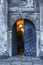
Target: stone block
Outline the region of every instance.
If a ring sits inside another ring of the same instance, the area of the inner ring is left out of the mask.
[[[14,65],[21,65],[21,61],[15,61],[11,64]]]
[[[28,62],[24,61],[26,62],[22,62],[22,65],[32,65],[32,62]]]

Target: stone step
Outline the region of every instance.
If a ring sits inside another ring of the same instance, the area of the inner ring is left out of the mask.
[[[0,59],[0,65],[43,65],[43,60],[42,60],[39,58],[34,57],[30,57],[26,56],[28,57],[23,56],[19,57],[21,56],[17,56],[7,59]]]

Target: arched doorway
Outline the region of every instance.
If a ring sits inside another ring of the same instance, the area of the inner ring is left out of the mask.
[[[13,24],[12,33],[12,53],[13,57],[15,55],[23,55],[32,56],[36,56],[36,30],[34,25],[30,20],[24,19],[19,19],[19,21],[18,19],[14,25]]]

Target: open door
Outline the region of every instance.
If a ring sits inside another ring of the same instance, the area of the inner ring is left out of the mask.
[[[36,56],[36,31],[34,25],[30,22],[32,21],[26,20],[25,19],[24,28],[24,54],[27,56]]]

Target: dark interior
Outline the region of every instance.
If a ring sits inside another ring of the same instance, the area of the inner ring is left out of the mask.
[[[20,31],[18,32],[17,33],[17,54],[19,55],[23,55],[24,53],[24,42],[22,38],[22,32]]]

